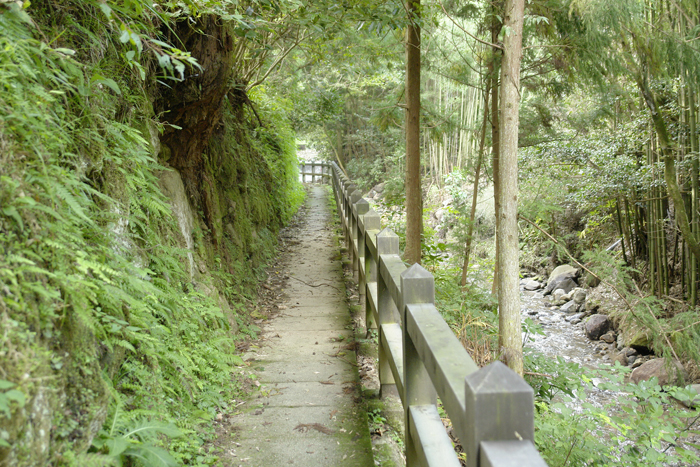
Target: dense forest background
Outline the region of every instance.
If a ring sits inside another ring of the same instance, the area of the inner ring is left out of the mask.
[[[494,193],[498,192],[499,67],[504,44],[503,1],[423,1],[419,19],[411,19],[403,2],[268,0],[37,0],[0,3],[0,465],[212,465],[217,457],[203,448],[212,435],[208,422],[243,389],[229,369],[238,362],[236,343],[255,333],[255,285],[274,250],[276,235],[304,199],[296,174],[296,143],[301,140],[340,165],[368,194],[381,199],[382,214],[398,234],[405,235],[405,29],[420,25],[422,77],[421,98],[422,261],[435,274],[441,313],[480,363],[498,357],[497,304],[492,293],[496,253]],[[640,347],[684,365],[688,382],[700,378],[698,292],[700,248],[700,170],[697,127],[700,66],[700,6],[696,0],[532,0],[525,7],[521,73],[518,165],[520,274],[545,277],[556,266],[576,260],[588,270],[587,282],[611,290],[610,316]],[[634,395],[618,414],[594,406],[573,412],[556,397],[573,397],[592,379],[574,366],[526,354],[526,371],[538,397],[538,447],[551,465],[633,465],[637,462],[696,462],[697,451],[667,448],[698,428],[688,411],[668,411],[669,393],[653,386],[627,390]]]

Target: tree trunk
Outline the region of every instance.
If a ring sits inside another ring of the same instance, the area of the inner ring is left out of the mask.
[[[491,120],[492,140],[492,159],[493,181],[495,212],[499,212],[499,207],[498,194],[500,190],[500,178],[499,163],[500,153],[499,106],[499,76],[501,60],[500,50],[495,48],[492,50],[493,70],[491,74],[492,80]],[[499,14],[501,2],[499,0],[493,3],[492,9],[491,30],[491,43],[498,43],[498,38],[502,25]],[[494,271],[494,275],[492,283],[492,295],[496,295],[498,290],[498,265],[496,261]],[[495,228],[497,234],[500,223],[497,215],[495,221]],[[498,242],[496,242],[496,257],[498,257]]]
[[[520,92],[520,67],[522,52],[522,36],[524,13],[524,0],[506,0],[504,23],[507,32],[504,38],[504,52],[501,67],[501,85],[500,152],[499,165],[500,185],[497,216],[500,224],[497,234],[498,258],[499,341],[502,358],[510,368],[522,375],[523,369],[519,285],[519,256],[517,214],[517,160]]]
[[[420,0],[408,0],[407,7],[409,14],[409,24],[406,35],[406,168],[405,191],[406,227],[406,246],[403,258],[410,264],[421,263],[422,197],[420,171],[420,86],[421,74],[420,51],[420,28],[417,22],[420,14]]]
[[[484,95],[484,112],[480,138],[480,142],[477,163],[474,176],[473,192],[468,231],[465,249],[465,256],[462,269],[461,283],[462,288],[466,286],[466,281],[469,264],[471,246],[475,220],[475,214],[478,195],[478,188],[485,144],[486,127],[488,122],[489,108],[489,98],[491,90],[491,82],[492,80],[491,73],[493,69],[493,61],[488,66],[489,74],[487,80],[486,89]]]

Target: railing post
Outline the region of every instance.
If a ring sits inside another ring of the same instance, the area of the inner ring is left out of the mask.
[[[379,366],[378,370],[380,383],[380,397],[383,398],[389,395],[399,396],[389,361],[390,350],[381,330],[382,325],[388,324],[399,323],[400,318],[397,307],[392,298],[386,283],[380,272],[379,267],[382,255],[398,255],[400,251],[399,248],[399,237],[390,228],[385,228],[376,235],[377,253],[376,263],[371,266],[376,267],[377,281],[377,302],[378,326],[380,330],[378,339],[379,343],[378,348],[378,354]]]
[[[344,184],[343,189],[343,202],[344,204],[343,211],[345,218],[346,231],[344,231],[345,235],[345,246],[352,256],[350,241],[351,237],[350,231],[351,215],[351,211],[350,194],[356,190],[355,185],[349,181]],[[350,255],[350,260],[352,257]]]
[[[354,231],[357,242],[357,252],[353,266],[353,276],[355,281],[358,285],[358,293],[360,301],[360,304],[364,303],[365,289],[365,279],[364,274],[360,274],[360,268],[363,267],[363,260],[365,255],[364,246],[364,230],[365,228],[361,218],[370,210],[369,202],[363,198],[360,198],[353,206],[353,213],[355,220],[355,227]]]
[[[418,264],[414,264],[401,274],[401,295],[403,300],[400,306],[400,313],[402,321],[404,365],[404,407],[406,458],[406,467],[412,467],[420,465],[420,460],[417,453],[411,433],[410,406],[437,405],[437,396],[430,377],[407,331],[406,309],[408,304],[419,304],[434,303],[434,278],[428,271]]]
[[[478,467],[482,465],[482,459],[480,447],[481,443],[487,441],[499,441],[524,440],[534,442],[534,391],[520,376],[501,362],[497,361],[467,376],[465,380],[465,404],[467,423],[467,438],[460,440],[467,454],[467,467]],[[530,465],[525,462],[518,465]]]
[[[377,328],[377,324],[375,321],[369,301],[367,286],[371,283],[376,283],[378,279],[378,255],[376,258],[367,246],[367,235],[368,231],[379,231],[381,228],[381,219],[378,213],[370,208],[367,213],[363,216],[362,249],[364,252],[364,287],[360,288],[363,307],[365,314],[365,321],[367,333],[372,328]]]
[[[344,177],[343,178],[342,191],[342,195],[343,208],[342,210],[344,218],[343,220],[344,226],[344,240],[345,248],[348,249],[349,247],[349,240],[348,242],[349,234],[350,223],[349,206],[349,194],[355,189],[351,182]]]
[[[339,216],[341,216],[341,224],[342,222],[342,193],[340,173],[339,169],[338,169],[334,165],[332,173],[332,181],[335,193],[335,197],[337,210]]]
[[[358,219],[355,210],[355,205],[361,198],[361,192],[353,184],[354,191],[349,192],[349,199],[348,203],[349,207],[348,212],[348,226],[349,230],[348,243],[348,247],[351,264],[353,271],[354,278],[357,270],[356,264],[357,262],[357,254],[355,251],[355,242],[358,237]]]
[[[357,291],[360,302],[360,306],[364,306],[366,293],[365,288],[368,279],[366,278],[367,270],[364,262],[365,258],[365,232],[367,228],[364,221],[365,214],[369,213],[369,201],[361,197],[355,204],[355,211],[357,214],[357,260],[353,265],[353,273],[357,273]]]

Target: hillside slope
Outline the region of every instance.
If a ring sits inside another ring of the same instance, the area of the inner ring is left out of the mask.
[[[284,115],[264,107],[265,95],[260,95],[262,123],[248,115],[250,100],[237,86],[232,46],[236,38],[231,27],[214,15],[158,12],[145,1],[115,2],[55,0],[0,4],[0,330],[0,466],[69,465],[132,465],[139,458],[148,465],[208,465],[215,459],[200,448],[209,434],[204,427],[240,388],[228,370],[241,360],[235,354],[235,341],[257,331],[248,318],[254,307],[253,286],[274,250],[277,232],[304,198],[295,176],[294,138]]]

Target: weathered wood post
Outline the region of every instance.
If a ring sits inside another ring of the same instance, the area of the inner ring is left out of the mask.
[[[399,326],[399,316],[398,309],[393,300],[385,279],[380,270],[380,259],[382,255],[399,255],[399,237],[390,228],[385,228],[376,235],[377,257],[377,303],[378,325],[380,330],[378,339],[379,343],[378,354],[379,366],[378,370],[380,382],[380,398],[389,395],[399,396],[394,377],[390,366],[391,354],[387,333],[381,328],[385,327],[389,328],[392,325]]]
[[[357,252],[355,260],[353,263],[353,276],[355,281],[358,285],[358,292],[360,301],[360,305],[364,303],[365,291],[365,279],[364,274],[360,274],[360,268],[364,267],[363,262],[365,254],[364,241],[365,243],[363,217],[369,211],[370,207],[369,203],[365,198],[360,198],[353,206],[353,215],[355,219],[355,231],[357,243]]]
[[[345,217],[344,221],[346,225],[345,236],[345,246],[348,251],[350,256],[349,258],[352,262],[351,237],[351,231],[350,233],[351,225],[351,211],[350,194],[356,190],[356,186],[351,182],[348,181],[344,186],[343,198],[344,204],[344,213]]]
[[[342,206],[343,201],[342,192],[342,180],[340,176],[339,170],[334,169],[332,178],[334,187],[336,204],[338,214],[341,218],[341,228],[343,223],[342,221],[343,217]]]
[[[373,254],[368,245],[368,236],[370,232],[374,233],[378,233],[381,228],[381,219],[378,213],[370,208],[366,214],[362,218],[362,249],[364,252],[364,286],[360,287],[361,302],[365,313],[365,319],[366,329],[368,333],[370,329],[378,328],[372,310],[369,294],[369,287],[376,286],[378,278],[378,256]]]
[[[401,288],[403,301],[400,305],[403,335],[404,375],[404,405],[405,423],[406,467],[420,466],[421,462],[417,449],[422,451],[422,447],[417,448],[411,432],[413,421],[411,414],[411,407],[437,405],[437,395],[429,374],[424,365],[407,330],[406,307],[411,304],[434,304],[434,278],[428,271],[418,264],[415,264],[401,273]]]
[[[366,295],[366,285],[365,268],[364,264],[365,260],[365,234],[366,230],[364,220],[364,216],[369,212],[370,208],[369,202],[366,199],[362,198],[355,203],[354,210],[357,216],[357,270],[352,271],[356,277],[356,280],[358,284],[358,293],[360,302],[360,306],[364,306],[364,299]]]
[[[467,425],[467,438],[460,440],[467,454],[467,467],[476,467],[487,465],[486,458],[500,458],[508,452],[514,452],[531,449],[531,459],[533,463],[522,462],[529,457],[513,457],[520,460],[518,466],[546,466],[534,446],[534,391],[520,376],[501,362],[497,361],[467,376],[465,380],[465,401],[466,417],[471,421]],[[495,444],[483,443],[493,441],[499,442]],[[505,446],[510,447],[503,452]]]
[[[357,254],[355,250],[355,242],[358,237],[358,219],[355,213],[355,205],[361,198],[361,192],[357,189],[355,185],[352,185],[355,191],[350,191],[348,195],[349,199],[348,202],[349,206],[348,215],[348,226],[349,230],[348,245],[350,260],[353,271],[353,277],[356,278],[357,268],[356,266],[357,262]]]

